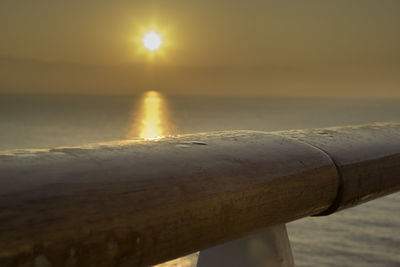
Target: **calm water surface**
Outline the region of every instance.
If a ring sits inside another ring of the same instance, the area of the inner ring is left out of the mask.
[[[140,138],[156,139],[166,135],[219,130],[244,129],[269,131],[359,124],[380,121],[391,121],[400,120],[400,99],[377,99],[303,98],[268,97],[218,97],[164,96],[156,92],[151,92],[140,96],[32,96],[0,95],[0,150],[20,148],[33,148],[72,145],[121,139]],[[288,224],[288,230],[297,266],[400,266],[400,194],[394,194],[327,217],[305,218]],[[192,260],[188,258],[181,263],[188,263]]]

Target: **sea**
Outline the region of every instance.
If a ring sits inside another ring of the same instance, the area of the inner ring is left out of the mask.
[[[68,146],[125,139],[157,139],[165,136],[190,133],[226,130],[249,130],[272,131],[352,125],[388,121],[400,121],[400,98],[372,98],[306,97],[250,96],[200,96],[168,95],[161,92],[151,91],[129,96],[107,95],[34,95],[0,94],[0,150]],[[296,266],[400,266],[400,193],[396,193],[325,217],[308,217],[286,224]],[[164,266],[195,266],[196,262],[195,254],[168,263]]]

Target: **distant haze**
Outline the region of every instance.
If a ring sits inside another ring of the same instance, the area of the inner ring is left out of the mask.
[[[288,95],[400,97],[400,0],[347,0],[325,1],[318,0],[292,1],[213,1],[209,0],[197,1],[101,1],[1,0],[0,8],[0,93],[71,93],[94,94],[134,94],[146,90],[157,90],[175,94],[243,95]],[[144,29],[158,28],[164,35],[166,47],[162,54],[151,57],[141,52],[138,41]]]

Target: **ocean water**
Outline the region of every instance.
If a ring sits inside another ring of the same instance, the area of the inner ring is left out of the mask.
[[[131,96],[26,95],[0,95],[0,150],[74,145],[123,139],[141,138],[209,131],[241,129],[269,131],[336,126],[400,120],[400,99],[325,98],[253,97],[167,96],[154,92],[141,95]],[[400,266],[400,192],[326,217],[311,217],[292,222],[287,225],[296,266]],[[193,256],[171,264],[185,266],[193,265]]]

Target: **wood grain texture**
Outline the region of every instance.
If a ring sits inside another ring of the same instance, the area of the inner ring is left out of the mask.
[[[300,130],[280,132],[278,134],[303,142],[307,143],[324,151],[330,156],[337,166],[342,176],[343,184],[343,190],[341,200],[338,207],[338,210],[354,206],[381,196],[400,190],[400,123],[392,122],[388,123],[379,123],[364,125],[341,127],[335,127],[323,129]]]
[[[338,172],[329,155],[303,136],[313,135],[306,132],[269,133],[245,131],[231,131],[171,137],[157,141],[125,141],[74,147],[46,149],[6,151],[0,152],[0,266],[148,266],[241,237],[269,226],[288,222],[302,217],[319,213],[329,208],[337,197],[339,182]],[[372,177],[379,171],[379,182],[371,182],[374,187],[386,188],[398,183],[398,176],[393,175],[398,169],[399,160],[398,153],[384,153],[376,158],[367,157],[373,164],[351,161],[342,171],[348,176],[354,175],[345,168],[356,169],[360,167]],[[354,201],[365,201],[364,193],[371,194],[364,184]],[[390,172],[389,178],[397,180],[389,182],[381,171]],[[384,131],[385,126],[377,127]]]

